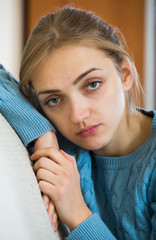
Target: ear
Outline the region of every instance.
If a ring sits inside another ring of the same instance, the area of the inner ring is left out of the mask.
[[[124,60],[123,64],[122,65],[121,73],[122,77],[122,81],[123,91],[125,92],[130,90],[133,84],[134,79],[132,67],[131,61],[130,63],[128,60]]]

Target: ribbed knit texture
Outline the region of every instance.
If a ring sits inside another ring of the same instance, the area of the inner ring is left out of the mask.
[[[14,77],[9,73],[6,71],[4,67],[0,64],[0,111],[2,114],[8,121],[13,128],[17,133],[23,142],[25,146],[26,146],[35,139],[42,135],[48,131],[50,130],[54,130],[54,129],[47,119],[44,118],[26,99],[20,92],[18,89],[18,83]]]
[[[69,240],[111,240],[109,239],[114,240],[117,239],[114,237],[106,226],[107,225],[104,225],[101,219],[100,219],[96,214],[92,216],[85,221],[76,228],[73,231],[66,239]]]

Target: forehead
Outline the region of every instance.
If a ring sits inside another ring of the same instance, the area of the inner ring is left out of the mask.
[[[108,71],[113,67],[113,63],[111,59],[106,56],[103,51],[101,51],[95,48],[82,46],[66,46],[56,49],[54,49],[48,56],[45,62],[40,67],[37,72],[33,75],[32,80],[33,85],[40,82],[40,84],[46,83],[50,82],[50,84],[58,84],[60,80],[61,80],[67,83],[67,81],[69,82],[74,80],[75,79],[81,74],[89,69],[93,68],[97,68],[104,69]]]

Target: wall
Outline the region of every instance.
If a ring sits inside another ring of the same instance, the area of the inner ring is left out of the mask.
[[[20,65],[22,51],[23,49],[23,0],[0,0],[0,27],[1,31],[0,42],[0,63],[1,63],[13,74],[18,78],[19,65]]]
[[[146,0],[145,3],[145,36],[144,34],[145,42],[145,47],[144,52],[145,50],[144,64],[145,68],[144,69],[144,77],[145,87],[144,85],[145,91],[145,104],[146,108],[151,109],[156,109],[156,0]]]

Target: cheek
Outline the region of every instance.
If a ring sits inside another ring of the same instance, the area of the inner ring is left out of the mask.
[[[121,120],[123,116],[125,109],[125,98],[122,88],[119,88],[117,92],[116,93],[115,95],[114,93],[114,104],[113,111],[112,115],[114,115],[114,122],[115,120],[117,125]]]
[[[59,114],[52,113],[49,111],[44,111],[45,114],[49,120],[54,126],[56,128],[63,134],[66,132],[64,131],[68,131],[68,128],[69,124],[66,117],[66,114],[63,112],[57,113]]]
[[[119,85],[114,86],[110,89],[104,94],[102,99],[101,100],[98,104],[98,109],[102,109],[101,112],[102,113],[104,118],[103,120],[108,122],[106,123],[108,123],[112,124],[112,120],[113,122],[116,118],[116,122],[118,118],[121,118],[121,116],[123,113],[125,106],[125,97],[121,86]]]
[[[113,85],[115,86],[112,87],[112,94],[111,92],[112,99],[114,106],[122,104],[124,102],[124,98],[125,99],[123,90],[121,81],[120,79],[114,83],[117,83]]]

